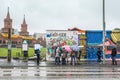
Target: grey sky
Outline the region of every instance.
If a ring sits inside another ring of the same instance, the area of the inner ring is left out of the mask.
[[[0,0],[0,29],[4,26],[3,23],[4,18],[6,17],[7,12],[7,8],[9,5],[10,9],[10,15],[13,20],[13,28],[20,30],[21,22],[22,24],[24,13],[26,16],[26,21],[28,25],[28,31],[32,34],[36,32],[38,33],[45,32],[49,29],[66,29],[74,27],[77,27],[81,29],[88,30],[93,30],[102,29],[102,0]],[[106,29],[110,30],[116,28],[116,27],[120,28],[120,0],[106,0]]]

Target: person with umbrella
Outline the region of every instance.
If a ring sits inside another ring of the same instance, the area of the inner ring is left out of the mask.
[[[72,45],[74,46],[71,46],[72,51],[71,54],[71,66],[72,64],[75,65],[76,63],[76,55],[79,50],[79,47],[76,45]]]
[[[69,60],[68,61],[71,51],[71,49],[69,45],[66,45],[61,47],[65,48],[66,52],[66,61],[68,64]]]
[[[37,56],[37,65],[39,65],[40,55],[40,49],[43,47],[39,44],[35,44],[34,49],[35,49],[35,53]]]

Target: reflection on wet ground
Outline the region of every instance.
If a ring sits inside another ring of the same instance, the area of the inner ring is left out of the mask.
[[[105,79],[114,80],[119,80],[120,76],[119,77],[120,73],[120,68],[118,67],[84,67],[86,66],[82,67],[77,67],[73,66],[75,67],[65,66],[62,66],[58,67],[19,67],[7,68],[9,67],[5,68],[0,68],[0,80],[34,80],[32,79],[37,80],[41,79],[46,80],[57,80],[55,79],[60,80],[74,80],[72,79],[76,80],[80,79],[81,80],[107,80]]]
[[[55,63],[50,64],[52,63],[41,62],[40,65],[37,66],[36,62],[34,61],[30,61],[26,62],[22,61],[17,61],[15,60],[10,63],[8,63],[3,60],[4,61],[0,61],[0,80],[108,80],[106,79],[113,80],[120,80],[120,65],[115,66],[111,66],[111,63],[107,63],[106,65],[98,64],[95,62],[96,63],[91,62],[81,63],[81,65],[74,65],[76,66],[71,65],[67,64],[69,65],[58,65],[60,66],[53,64]]]

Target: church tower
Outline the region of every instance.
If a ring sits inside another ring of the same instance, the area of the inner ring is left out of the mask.
[[[10,17],[9,8],[8,6],[8,10],[6,18],[4,20],[4,28],[2,28],[2,32],[4,33],[8,33],[10,27],[11,30],[12,28],[12,34],[14,34],[14,29],[12,27],[12,19]]]
[[[25,18],[25,14],[24,16],[23,23],[21,25],[21,31],[18,33],[22,36],[29,36],[29,32],[27,30],[27,26]]]

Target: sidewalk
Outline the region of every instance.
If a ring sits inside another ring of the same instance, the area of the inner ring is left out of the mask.
[[[97,61],[90,61],[92,60],[86,61],[82,61],[81,60],[80,65],[70,65],[69,63],[65,65],[60,65],[62,64],[58,65],[54,65],[56,64],[52,61],[42,62],[41,61],[39,65],[37,65],[36,60],[27,60],[29,61],[22,60],[18,60],[12,59],[12,61],[10,62],[7,61],[7,59],[0,59],[0,67],[38,67],[36,66],[43,67],[54,67],[58,66],[56,67],[61,66],[67,66],[71,67],[69,66],[74,67],[72,66],[77,67],[81,67],[79,66],[85,67],[83,66],[87,67],[91,66],[92,67],[96,66],[94,67],[120,67],[120,61],[118,61],[118,65],[111,65],[111,61],[110,60],[106,61],[106,63],[105,64],[101,63],[97,63]]]

